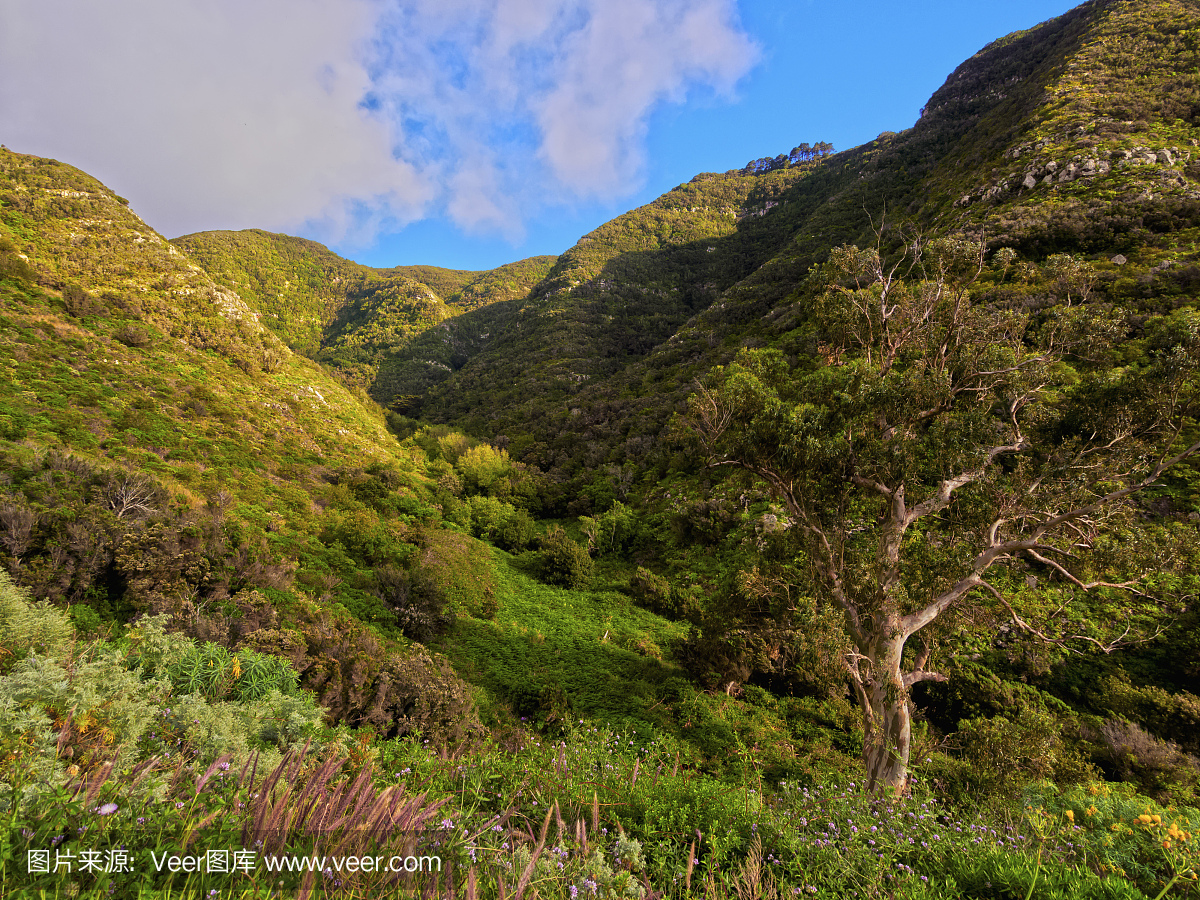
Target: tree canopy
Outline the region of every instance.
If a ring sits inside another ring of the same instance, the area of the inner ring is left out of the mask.
[[[843,664],[863,710],[867,770],[876,789],[904,790],[910,743],[910,688],[921,681],[945,679],[933,669],[931,626],[948,612],[976,606],[998,607],[1018,627],[1047,642],[1111,647],[1139,636],[1138,616],[1086,620],[1069,602],[1078,593],[1133,608],[1162,601],[1129,554],[1097,552],[1105,536],[1135,513],[1132,498],[1200,448],[1195,426],[1196,316],[1183,313],[1141,364],[1121,366],[1109,351],[1124,322],[1121,311],[1080,303],[1080,269],[1064,260],[1059,304],[1039,315],[1024,307],[972,301],[971,289],[985,266],[983,245],[955,237],[928,241],[910,236],[895,253],[843,245],[809,278],[819,358],[794,367],[776,350],[752,350],[715,372],[689,402],[689,423],[716,466],[735,466],[757,476],[786,507],[801,545],[809,589],[841,612],[849,641]],[[1025,582],[1016,572],[1033,567],[1062,597],[1056,616],[1047,614],[1015,587]]]

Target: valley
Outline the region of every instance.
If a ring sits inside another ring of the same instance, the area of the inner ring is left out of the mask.
[[[256,230],[163,237],[106,186],[70,164],[0,148],[0,806],[9,823],[0,857],[2,896],[271,896],[662,897],[1197,897],[1200,785],[1200,82],[1196,0],[1090,0],[1061,17],[991,43],[951,73],[912,128],[839,153],[823,142],[695,178],[548,255],[481,271],[359,265],[310,240]],[[265,869],[152,871],[149,856],[221,850],[440,859],[439,871],[292,872],[281,887]],[[30,852],[109,854],[101,871],[32,870]]]

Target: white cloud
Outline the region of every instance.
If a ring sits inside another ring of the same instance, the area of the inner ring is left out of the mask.
[[[635,189],[647,116],[662,101],[681,101],[695,85],[727,92],[754,62],[757,50],[736,23],[736,0],[165,0],[7,0],[0,8],[0,138],[14,150],[54,156],[89,171],[129,198],[150,224],[171,235],[202,229],[256,227],[285,230],[316,222],[329,239],[369,240],[373,233],[428,214],[446,213],[466,229],[520,233],[520,211],[581,196],[610,196]]]
[[[757,49],[733,27],[731,5],[723,0],[664,0],[652,3],[641,0],[603,0],[595,4],[586,26],[569,37],[565,44],[561,72],[554,89],[536,106],[543,138],[542,153],[557,176],[565,183],[583,194],[611,191],[635,176],[641,164],[641,140],[649,111],[662,100],[680,101],[690,85],[701,82],[727,93],[756,60]]]
[[[361,59],[363,42],[374,26],[376,7],[368,0],[343,0],[335,4],[312,0],[18,0],[5,3],[0,30],[0,134],[11,149],[56,157],[87,170],[131,198],[136,209],[154,226],[170,235],[207,228],[294,227],[314,218],[326,221],[332,236],[352,225],[347,199],[380,215],[404,220],[419,216],[435,189],[413,165],[393,158],[394,128],[383,118],[358,107],[370,81]]]
[[[689,89],[701,85],[727,94],[758,58],[758,49],[738,26],[735,0],[413,0],[392,5],[383,19],[376,59],[376,88],[399,116],[423,129],[431,138],[437,161],[452,168],[473,164],[463,148],[484,141],[507,160],[501,183],[505,190],[531,202],[632,193],[642,164],[642,144],[648,116],[659,102],[684,100]],[[404,39],[412,33],[426,37],[421,43]]]

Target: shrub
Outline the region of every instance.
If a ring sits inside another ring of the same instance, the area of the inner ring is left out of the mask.
[[[66,653],[74,640],[74,630],[68,616],[47,603],[35,603],[30,601],[23,590],[13,583],[7,572],[0,568],[0,672],[9,668],[13,662],[33,653],[56,657]]]
[[[495,539],[498,546],[512,553],[519,553],[528,549],[534,543],[535,529],[535,523],[531,516],[523,509],[515,509],[505,521]]]
[[[232,653],[219,645],[207,642],[189,643],[182,652],[168,667],[167,674],[176,690],[182,694],[195,694],[211,699],[228,699],[246,701],[256,701],[275,693],[294,696],[297,692],[297,675],[286,660],[245,649]]]
[[[166,627],[171,618],[167,613],[142,617],[128,627],[127,641],[128,647],[128,660],[130,667],[141,669],[144,677],[149,678],[166,674],[173,661],[185,653],[192,642],[184,635],[167,631]]]
[[[1133,723],[1113,718],[1101,725],[1098,735],[1094,735],[1099,746],[1096,756],[1096,763],[1109,775],[1135,784],[1149,795],[1163,801],[1173,798],[1180,798],[1193,803],[1200,797],[1200,767],[1193,758],[1181,752],[1177,746],[1157,738]]]
[[[446,610],[447,597],[438,584],[425,570],[419,567],[415,568],[413,577],[405,570],[390,566],[381,566],[374,571],[375,594],[393,610],[400,629],[406,637],[421,642],[426,642],[452,625],[455,617]]]
[[[143,348],[149,346],[152,342],[150,332],[142,326],[128,324],[119,328],[114,334],[114,338],[126,346],[136,348]]]
[[[507,476],[512,467],[507,451],[498,450],[487,444],[480,444],[465,451],[457,458],[456,467],[467,493],[491,493],[496,485]]]
[[[436,529],[425,529],[418,535],[423,549],[408,571],[420,604],[431,610],[435,606],[457,613],[463,613],[480,618],[491,618],[496,612],[496,581],[492,563],[492,550],[486,545],[470,537]]]
[[[641,605],[655,612],[662,613],[667,610],[671,596],[671,586],[667,579],[639,565],[630,583],[631,592]]]
[[[619,552],[627,547],[635,537],[637,528],[636,513],[616,500],[607,511],[595,517],[580,517],[580,525],[588,541],[588,550],[600,555]]]
[[[560,527],[556,526],[541,538],[539,561],[541,578],[547,583],[577,589],[584,587],[592,574],[594,566],[592,559],[586,550],[573,540]]]
[[[514,508],[510,503],[489,497],[473,496],[468,499],[472,531],[476,536],[487,540],[513,553],[519,553],[527,549],[534,541],[535,523],[526,510]]]
[[[72,283],[64,286],[62,290],[62,297],[68,313],[75,317],[98,315],[106,311],[105,305],[90,294],[80,286]]]
[[[925,774],[938,783],[955,800],[963,802],[978,801],[988,798],[1012,798],[1029,782],[1056,774],[1060,766],[1071,769],[1071,761],[1064,745],[1059,721],[1046,710],[1026,706],[1012,716],[978,717],[959,721],[956,741],[962,766],[939,755]]]

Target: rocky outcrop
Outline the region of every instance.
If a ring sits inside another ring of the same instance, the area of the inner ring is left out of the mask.
[[[1023,144],[1005,152],[1006,158],[1015,160],[1030,154],[1037,154],[1023,170],[1007,175],[986,188],[961,197],[953,206],[960,208],[979,201],[998,200],[1007,194],[1027,192],[1050,186],[1069,184],[1081,179],[1090,179],[1116,172],[1152,168],[1162,170],[1154,173],[1166,186],[1181,188],[1188,186],[1183,174],[1172,171],[1188,162],[1192,154],[1175,147],[1165,148],[1135,147],[1075,154],[1068,159],[1045,159],[1044,151],[1052,142],[1048,140]]]

